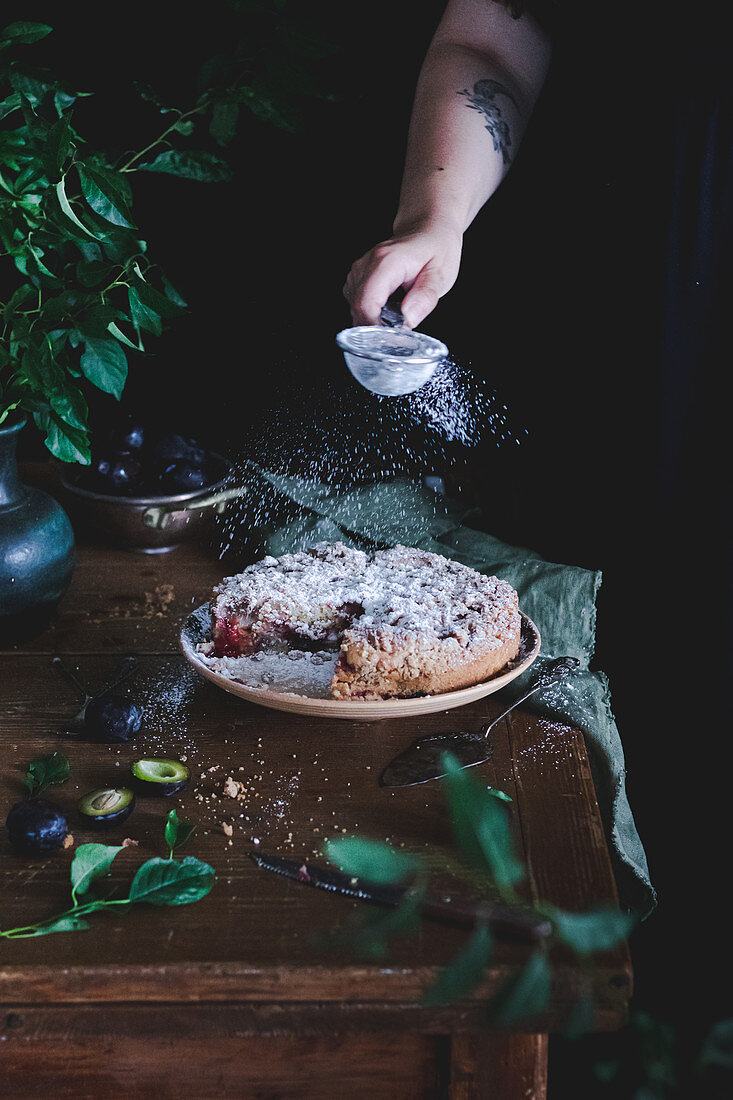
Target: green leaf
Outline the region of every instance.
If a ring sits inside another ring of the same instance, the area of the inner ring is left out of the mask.
[[[153,103],[159,109],[161,114],[169,113],[174,109],[165,105],[159,97],[152,85],[148,82],[134,80],[133,85],[143,100]]]
[[[175,297],[168,293],[161,293],[148,281],[144,278],[137,263],[130,275],[131,284],[134,288],[141,303],[147,308],[166,318],[174,318],[180,315],[182,308],[179,303],[183,300]],[[168,283],[166,290],[171,289]]]
[[[235,136],[239,112],[239,104],[231,102],[216,102],[213,106],[209,132],[220,146],[227,146]]]
[[[563,1037],[569,1040],[578,1039],[592,1031],[596,1013],[594,999],[587,993],[583,993],[578,998],[572,1010],[570,1017],[562,1031]]]
[[[157,336],[162,333],[162,320],[160,314],[153,310],[142,301],[135,287],[131,286],[128,289],[128,297],[131,315],[133,323],[136,328],[148,331]]]
[[[140,165],[140,170],[174,175],[183,178],[204,182],[229,182],[232,177],[232,171],[229,165],[220,158],[209,152],[200,150],[167,150],[157,155],[154,160]]]
[[[6,130],[0,132],[0,162],[4,163],[18,172],[23,166],[34,158],[34,154],[29,148],[28,135],[24,127],[12,131]],[[18,93],[19,106],[23,107],[23,97]],[[12,191],[12,187],[6,184],[6,190]]]
[[[109,323],[116,320],[120,317],[120,311],[108,302],[97,299],[93,294],[84,299],[80,298],[79,305],[85,300],[94,302],[78,316],[78,328],[84,334],[84,338],[98,338],[106,341]]]
[[[181,310],[187,309],[188,304],[173,286],[161,271],[160,278],[161,284],[163,288],[165,296],[176,306]]]
[[[76,273],[78,281],[85,287],[90,288],[98,285],[103,282],[111,281],[113,269],[109,263],[100,259],[93,259],[91,260],[82,260],[77,264]]]
[[[517,975],[512,976],[490,1003],[490,1012],[495,1021],[507,1027],[527,1022],[542,1012],[549,1002],[551,977],[548,961],[543,951],[535,951]]]
[[[516,857],[506,807],[494,796],[449,753],[444,753],[441,758],[446,774],[442,781],[448,800],[456,841],[464,857],[478,869],[488,870],[498,887],[512,887],[524,877],[524,867]]]
[[[24,933],[22,938],[32,938],[52,933],[85,930],[90,927],[89,923],[82,917],[70,915],[63,915],[47,923],[37,925],[32,932]],[[21,938],[12,936],[8,938]]]
[[[489,795],[500,801],[511,802],[514,800],[510,796],[500,789],[491,787],[487,787],[486,790]]]
[[[77,167],[83,194],[90,207],[103,219],[123,228],[134,228],[131,212],[132,195],[126,179],[120,174],[100,165],[80,164]]]
[[[164,836],[166,843],[171,850],[175,847],[176,840],[178,833],[178,828],[179,820],[175,808],[169,812],[164,829]]]
[[[68,321],[83,302],[83,298],[78,289],[72,286],[65,289],[53,297],[47,297],[43,309],[43,315],[44,321],[55,327],[60,323]]]
[[[107,326],[107,331],[111,334],[123,344],[136,351],[143,351],[144,349],[142,342],[140,338],[137,344],[128,338],[115,322],[110,322]]]
[[[576,953],[583,956],[608,950],[628,937],[638,920],[634,915],[610,906],[605,906],[583,913],[572,913],[553,908],[550,914],[557,936]]]
[[[71,134],[71,127],[68,117],[61,117],[51,126],[44,144],[43,162],[51,182],[58,179],[63,165],[66,160],[70,150]]]
[[[183,845],[190,836],[195,831],[195,825],[188,821],[179,819],[176,810],[172,809],[169,813],[165,823],[164,834],[165,840],[172,854],[175,849]]]
[[[423,994],[423,1003],[429,1006],[443,1005],[458,1001],[470,995],[479,986],[493,950],[493,939],[486,925],[478,925],[470,939],[448,967],[443,969],[436,980]]]
[[[326,842],[325,848],[327,856],[348,874],[378,883],[389,884],[400,882],[420,868],[420,863],[416,858],[407,854],[395,851],[386,844],[355,836]]]
[[[33,43],[45,37],[52,32],[52,27],[48,25],[34,22],[18,21],[7,25],[0,34],[0,49],[10,45]]]
[[[28,764],[25,780],[25,784],[30,793],[31,797],[35,797],[48,787],[64,783],[70,774],[70,766],[68,760],[57,751],[48,755],[34,759]]]
[[[71,382],[62,368],[50,358],[50,352],[41,368],[42,376],[39,391],[48,403],[53,413],[66,424],[85,433],[87,429],[87,406],[83,396],[75,384]],[[57,335],[57,351],[66,337],[66,332]],[[30,350],[23,360],[24,367],[28,362],[31,354]],[[51,340],[49,335],[49,345]]]
[[[172,125],[171,129],[184,135],[185,136],[190,136],[194,132],[195,126],[193,120],[187,119],[181,119]]]
[[[114,226],[110,223],[105,223],[106,227],[104,234],[100,238],[105,257],[113,264],[125,267],[134,259],[144,256],[147,250],[147,243],[137,237],[133,231],[118,226]]]
[[[37,162],[31,161],[18,176],[15,181],[15,191],[17,195],[22,195],[25,199],[40,200],[43,198],[40,194],[22,194],[29,191],[36,187],[36,191],[45,189],[48,184],[48,179],[45,173],[45,167],[38,164]]]
[[[83,844],[76,848],[71,867],[72,898],[85,894],[94,880],[108,873],[113,861],[119,852],[123,850],[123,846],[116,846],[93,843]]]
[[[292,105],[280,97],[275,89],[266,82],[261,80],[255,80],[251,86],[237,89],[237,96],[259,120],[271,123],[286,131],[295,132],[298,128],[298,123]]]
[[[27,246],[28,250],[27,261],[27,269],[29,275],[41,275],[48,279],[52,280],[52,286],[57,287],[62,285],[61,281],[43,262],[44,250],[36,246],[29,240]],[[34,279],[34,283],[39,284]]]
[[[91,459],[91,450],[87,432],[73,427],[63,420],[50,408],[34,409],[33,415],[35,423],[39,430],[45,433],[45,445],[53,456],[64,462],[88,465]]]
[[[80,358],[81,369],[86,378],[99,389],[120,399],[126,383],[128,368],[125,352],[116,339],[112,338],[107,339],[85,336],[85,349]]]
[[[4,422],[15,409],[19,407],[20,403],[19,399],[5,406],[0,405],[0,425]]]
[[[0,120],[1,120],[14,111],[20,109],[21,104],[20,95],[16,90],[11,95],[0,101]]]
[[[60,207],[63,212],[70,221],[90,237],[96,240],[102,239],[85,226],[79,219],[73,210],[66,194],[64,178],[62,178],[56,185],[56,192]]]
[[[733,1018],[724,1018],[713,1024],[703,1042],[699,1056],[699,1066],[704,1071],[715,1069],[721,1069],[729,1072],[733,1071]]]
[[[5,321],[9,320],[20,305],[27,301],[31,297],[35,299],[37,297],[37,293],[35,289],[26,282],[17,287],[3,308],[3,317]]]
[[[155,905],[180,905],[198,901],[209,893],[213,885],[215,873],[211,866],[192,857],[187,857],[180,862],[167,859],[153,858],[142,865],[136,874],[131,885],[129,896],[130,902],[144,902]]]
[[[54,92],[54,105],[59,116],[72,105],[76,102],[77,98],[87,97],[93,94],[85,92],[71,92],[63,88],[57,87]]]
[[[51,89],[50,85],[30,75],[17,70],[12,70],[9,75],[11,85],[21,93],[21,108],[25,124],[25,133],[29,147],[37,152],[39,156],[43,156],[45,140],[52,125],[45,115],[37,112],[35,107],[39,107],[45,95]]]

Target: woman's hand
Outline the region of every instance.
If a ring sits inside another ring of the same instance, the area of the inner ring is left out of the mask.
[[[398,232],[391,238],[376,245],[353,264],[344,287],[344,294],[350,305],[354,325],[375,325],[379,323],[380,312],[390,296],[401,287],[407,290],[400,307],[407,326],[414,328],[433,310],[438,301],[455,283],[459,269],[463,234],[447,222],[407,232]]]

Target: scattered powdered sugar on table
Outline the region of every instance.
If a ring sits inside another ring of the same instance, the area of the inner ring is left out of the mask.
[[[576,733],[572,727],[560,721],[539,717],[537,721],[538,727],[536,739],[530,744],[516,748],[512,760],[512,774],[497,777],[497,784],[500,788],[513,783],[516,777],[528,767],[540,777],[551,769],[558,770],[576,762],[577,756],[575,741]]]
[[[575,754],[572,728],[561,722],[538,718],[540,734],[536,741],[517,750],[515,759],[516,765],[520,768],[530,763],[541,774],[546,767],[558,768],[575,759]]]
[[[202,683],[200,675],[189,664],[176,660],[158,670],[146,680],[141,681],[140,688],[144,709],[144,728],[138,744],[146,753],[168,756],[190,747],[187,716],[188,706]]]

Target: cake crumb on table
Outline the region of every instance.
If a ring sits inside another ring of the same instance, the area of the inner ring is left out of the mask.
[[[229,776],[226,780],[222,789],[222,793],[225,797],[236,798],[245,793],[245,785]]]

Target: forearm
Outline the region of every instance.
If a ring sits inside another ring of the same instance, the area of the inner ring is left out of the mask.
[[[450,0],[421,69],[412,113],[400,200],[392,237],[377,244],[352,264],[344,289],[355,324],[378,324],[382,306],[397,288],[405,289],[402,310],[406,325],[414,327],[422,321],[451,287],[458,275],[464,232],[503,179],[512,162],[549,67],[550,43],[535,21],[525,13],[517,20],[496,0]]]
[[[549,64],[550,45],[528,15],[515,20],[494,0],[459,0],[450,5],[427,54],[419,78],[412,115],[398,212],[393,226],[397,235],[441,223],[462,234],[501,182],[514,159]]]

